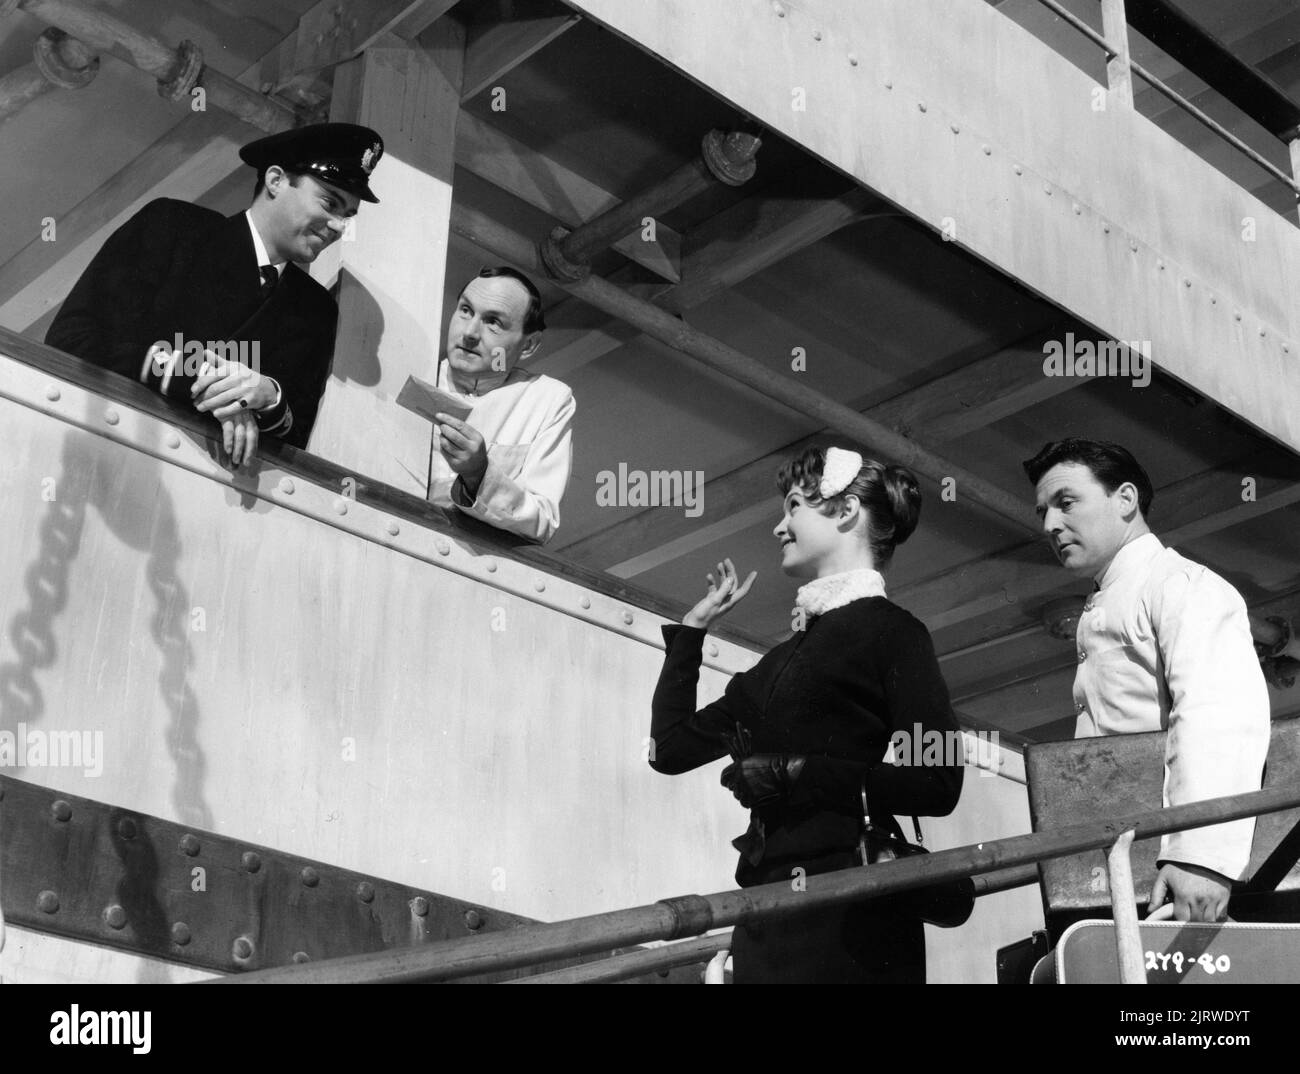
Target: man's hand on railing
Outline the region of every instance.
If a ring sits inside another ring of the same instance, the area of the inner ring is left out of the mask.
[[[1184,863],[1168,862],[1161,867],[1152,889],[1149,907],[1152,911],[1172,897],[1175,919],[1182,921],[1214,923],[1225,918],[1232,883],[1221,874],[1205,868]]]

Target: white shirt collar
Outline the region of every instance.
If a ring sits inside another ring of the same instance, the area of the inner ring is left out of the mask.
[[[251,210],[247,210],[244,214],[251,232],[259,270],[263,267],[268,265],[276,269],[277,275],[282,274],[285,265],[284,261],[277,263],[272,261],[257,227],[251,215]]]
[[[1123,545],[1096,579],[1098,590],[1103,589],[1116,582],[1125,575],[1140,568],[1164,550],[1163,544],[1154,533],[1149,532]]]
[[[796,606],[810,616],[818,616],[859,599],[876,596],[886,597],[883,577],[875,569],[861,568],[815,579],[799,588],[796,598]]]

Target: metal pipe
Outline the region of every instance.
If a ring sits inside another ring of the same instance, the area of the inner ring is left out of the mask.
[[[615,956],[550,972],[512,980],[508,984],[574,983],[612,982],[708,959],[717,952],[731,949],[731,932],[726,932]],[[1038,866],[1033,863],[972,877],[975,897],[980,897],[1039,883]]]
[[[665,311],[594,275],[580,280],[557,282],[576,297],[787,407],[813,417],[821,427],[835,429],[942,485],[951,480],[959,498],[964,497],[1003,518],[1020,530],[1037,535],[1027,502],[873,419],[804,385],[797,377],[783,376],[768,369],[760,362],[694,328]],[[537,271],[542,263],[538,251],[526,238],[480,213],[457,204],[452,211],[452,230],[504,260],[527,270]]]
[[[727,932],[627,953],[550,972],[511,980],[507,984],[553,984],[608,983],[708,960],[719,952],[730,948],[732,932]]]
[[[541,246],[542,259],[549,275],[560,280],[578,280],[588,275],[590,258],[641,226],[643,220],[666,212],[706,189],[716,180],[736,187],[751,178],[756,167],[754,158],[762,142],[755,136],[736,131],[726,135],[717,130],[711,130],[703,138],[700,156],[676,170],[666,178],[572,230],[558,226]]]
[[[1124,830],[1133,829],[1136,840],[1300,807],[1300,787],[1280,787],[1038,833],[1028,834],[930,854],[914,856],[867,868],[857,867],[807,878],[806,890],[794,891],[786,881],[705,896],[688,895],[641,907],[455,940],[251,972],[199,983],[410,983],[445,980],[505,970],[656,940],[673,940],[768,917],[850,903],[1049,859],[1110,847]]]
[[[158,80],[160,94],[172,100],[185,99],[196,86],[203,87],[208,102],[270,134],[293,127],[298,119],[294,112],[227,76],[204,65],[201,52],[190,42],[183,42],[177,50],[101,9],[89,7],[80,0],[21,0],[17,7],[78,38],[95,51],[122,54],[134,66]]]
[[[1120,984],[1147,984],[1132,875],[1130,850],[1134,840],[1134,831],[1126,830],[1119,835],[1107,853],[1107,872],[1116,939]]]

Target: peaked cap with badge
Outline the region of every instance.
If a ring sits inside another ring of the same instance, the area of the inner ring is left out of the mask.
[[[379,203],[368,184],[369,178],[383,154],[383,143],[378,133],[368,127],[347,123],[323,123],[295,128],[256,140],[240,149],[240,159],[260,172],[275,164],[290,172],[303,173],[353,194],[366,202]]]

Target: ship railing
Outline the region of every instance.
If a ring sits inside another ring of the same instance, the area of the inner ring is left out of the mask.
[[[1103,32],[1099,32],[1056,0],[1037,0],[1104,51],[1110,93],[1126,107],[1133,108],[1132,79],[1135,75],[1300,197],[1300,107],[1258,70],[1233,56],[1223,46],[1164,0],[1102,0]],[[1130,26],[1148,37],[1288,147],[1293,172],[1289,175],[1130,56],[1128,35]]]
[[[1034,882],[1039,862],[1097,850],[1107,851],[1107,868],[1121,983],[1146,983],[1130,857],[1132,843],[1180,831],[1300,808],[1300,787],[1287,786],[996,840],[885,863],[808,876],[798,890],[787,881],[705,895],[681,895],[648,905],[462,939],[275,968],[216,979],[204,983],[422,983],[439,982],[605,952],[615,947],[705,936],[691,946],[675,944],[537,976],[532,981],[612,980],[694,962],[724,949],[729,937],[707,933],[772,917],[874,899],[964,878],[973,878],[979,896]]]

